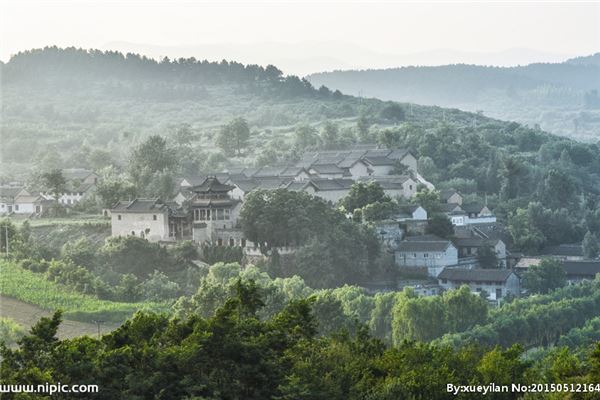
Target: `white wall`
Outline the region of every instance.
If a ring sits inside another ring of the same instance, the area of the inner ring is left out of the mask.
[[[130,236],[134,232],[135,236],[142,237],[142,232],[144,237],[150,241],[156,241],[168,239],[169,230],[168,223],[168,216],[166,212],[160,213],[120,213],[116,211],[111,214],[111,230],[112,236]],[[149,233],[145,234],[147,229],[149,229]],[[152,217],[156,215],[156,220]]]

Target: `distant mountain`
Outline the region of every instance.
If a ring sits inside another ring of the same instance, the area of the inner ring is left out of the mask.
[[[566,61],[566,63],[577,65],[587,65],[600,66],[600,52],[592,55],[573,58]]]
[[[524,48],[512,48],[500,51],[462,51],[451,49],[437,49],[414,52],[393,52],[375,51],[356,44],[342,41],[304,41],[291,43],[269,42],[243,44],[221,43],[178,46],[162,46],[150,44],[115,41],[104,44],[101,49],[106,50],[143,54],[158,59],[167,56],[171,58],[190,57],[218,61],[223,59],[236,60],[244,64],[276,65],[286,74],[305,75],[322,71],[363,69],[370,68],[386,68],[416,65],[421,66],[430,66],[461,63],[480,65],[501,66],[510,66],[525,65],[534,62],[554,63],[563,61],[573,55],[553,53]]]
[[[514,120],[531,125],[539,124],[546,130],[566,136],[595,141],[600,140],[600,117],[597,112],[600,105],[597,94],[600,89],[600,55],[572,59],[561,63],[540,63],[511,67],[495,67],[459,64],[430,67],[404,67],[388,69],[338,71],[318,73],[306,77],[316,87],[322,85],[354,95],[456,108],[474,111],[481,110],[495,118]]]

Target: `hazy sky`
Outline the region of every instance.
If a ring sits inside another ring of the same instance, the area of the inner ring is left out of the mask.
[[[0,57],[4,62],[13,54],[21,50],[51,45],[140,51],[153,56],[192,56],[211,59],[236,58],[243,62],[278,63],[287,72],[301,73],[336,68],[359,68],[389,66],[412,63],[439,64],[459,61],[507,65],[526,62],[559,60],[571,55],[584,55],[600,51],[600,2],[577,3],[571,2],[439,2],[435,3],[388,1],[270,1],[136,1],[56,1],[0,0]]]

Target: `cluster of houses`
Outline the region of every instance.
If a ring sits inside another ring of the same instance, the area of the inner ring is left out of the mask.
[[[374,146],[364,146],[345,151],[327,151],[308,153],[295,165],[254,168],[241,167],[205,176],[182,177],[179,181],[176,195],[171,202],[162,202],[157,199],[137,199],[121,202],[111,209],[112,235],[136,235],[155,241],[192,240],[199,243],[253,247],[244,237],[237,220],[245,196],[252,191],[259,189],[272,190],[281,188],[293,191],[302,191],[321,198],[334,204],[348,195],[352,185],[356,182],[376,181],[381,185],[385,193],[391,197],[411,198],[416,193],[418,184],[434,187],[418,174],[416,157],[408,150],[395,150],[379,149]],[[399,175],[393,174],[398,170],[405,173]]]
[[[43,215],[56,201],[55,196],[46,189],[35,189],[27,188],[21,183],[14,182],[9,184],[0,186],[0,215],[4,216],[13,215],[34,217]],[[99,176],[92,171],[84,169],[63,169],[62,173],[66,183],[64,192],[59,195],[58,202],[61,204],[68,207],[76,204],[92,196],[95,191]]]
[[[239,167],[205,176],[186,176],[179,179],[175,197],[168,201],[141,198],[120,201],[105,213],[111,217],[112,236],[136,236],[157,242],[173,242],[179,240],[192,240],[199,244],[209,243],[220,246],[240,246],[249,256],[257,252],[257,246],[245,238],[239,222],[239,215],[246,195],[256,189],[303,191],[334,204],[346,196],[355,182],[378,182],[389,197],[409,199],[415,195],[419,186],[435,188],[418,173],[416,157],[409,151],[380,149],[370,145],[342,151],[323,151],[307,153],[294,165],[253,168]],[[474,293],[481,293],[491,301],[499,302],[506,297],[520,295],[520,275],[530,266],[540,262],[541,258],[524,257],[516,264],[516,257],[508,252],[495,216],[485,204],[467,202],[457,190],[441,190],[437,211],[446,215],[453,225],[454,233],[451,239],[445,239],[426,233],[429,219],[427,211],[419,205],[407,205],[387,220],[377,222],[376,228],[383,244],[392,255],[400,271],[415,272],[437,283],[415,286],[415,291],[423,295],[431,295],[467,284]],[[30,216],[40,215],[57,200],[49,191],[32,191],[18,185],[0,186],[0,215],[20,214]],[[71,206],[91,196],[99,179],[94,172],[82,169],[68,169],[63,171],[68,187],[58,200],[62,205]],[[600,270],[600,262],[583,260],[580,245],[549,251],[562,260],[570,282],[593,278]],[[482,268],[479,257],[483,249],[495,256],[496,268]],[[282,254],[293,249],[282,249]]]

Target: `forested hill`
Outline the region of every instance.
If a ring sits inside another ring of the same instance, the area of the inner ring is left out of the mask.
[[[493,120],[457,110],[443,110],[437,107],[403,106],[402,115],[382,112],[391,104],[377,100],[364,100],[322,87],[316,88],[307,81],[294,76],[285,76],[274,66],[264,67],[225,61],[217,62],[200,61],[193,58],[157,61],[140,55],[67,48],[50,47],[18,53],[2,66],[2,132],[1,161],[6,164],[33,164],[50,158],[53,165],[62,163],[67,167],[80,165],[90,158],[76,152],[88,149],[105,150],[110,157],[92,157],[96,159],[109,159],[122,164],[126,163],[130,146],[153,134],[169,136],[184,125],[194,133],[194,143],[214,156],[212,166],[217,166],[224,158],[211,151],[215,148],[214,137],[220,127],[236,117],[245,117],[253,133],[241,163],[254,163],[258,153],[272,143],[279,154],[291,147],[294,131],[298,125],[307,124],[318,129],[327,121],[335,123],[340,137],[328,146],[343,146],[358,140],[344,128],[354,127],[360,114],[368,119],[369,125],[384,126],[409,121],[432,125],[442,122],[460,125],[472,124],[474,117],[481,122]],[[4,172],[12,174],[15,169],[5,165]]]
[[[562,63],[542,63],[513,67],[500,67],[469,65],[450,65],[431,67],[409,67],[375,70],[325,72],[311,75],[306,78],[315,85],[324,85],[351,94],[397,101],[406,101],[472,110],[481,110],[487,115],[502,119],[514,120],[531,125],[540,124],[543,130],[587,141],[597,141],[600,124],[600,99],[597,92],[600,88],[600,67],[597,55],[572,59]]]

